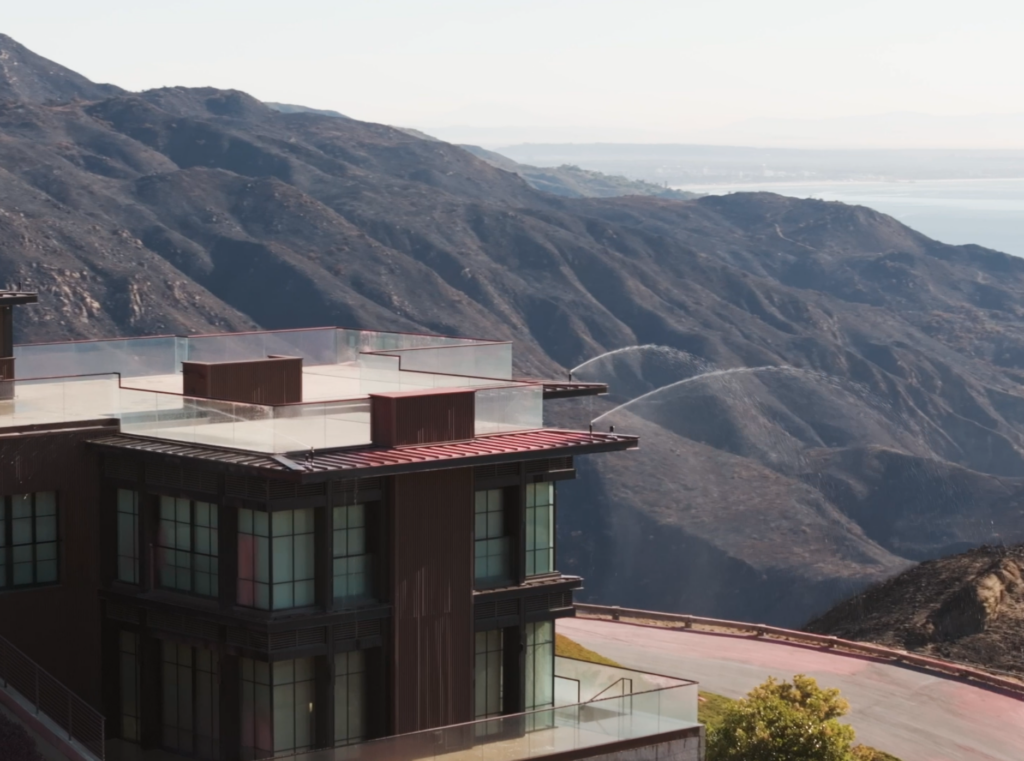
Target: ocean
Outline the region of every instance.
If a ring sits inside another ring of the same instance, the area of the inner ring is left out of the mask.
[[[773,182],[702,186],[678,186],[679,189],[711,194],[745,191],[765,191],[803,198],[814,198],[867,206],[894,217],[903,223],[934,239],[953,244],[972,243],[1024,257],[1024,179],[980,179],[971,180],[894,181],[890,182]]]

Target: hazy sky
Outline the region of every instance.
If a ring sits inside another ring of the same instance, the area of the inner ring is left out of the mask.
[[[178,84],[239,88],[261,99],[334,109],[361,119],[413,126],[535,126],[650,135],[653,140],[685,136],[748,118],[825,118],[909,111],[951,115],[1024,113],[1024,3],[978,0],[971,2],[868,0],[842,2],[815,0],[368,0],[131,0],[6,0],[0,30],[38,52],[94,79],[136,89]]]

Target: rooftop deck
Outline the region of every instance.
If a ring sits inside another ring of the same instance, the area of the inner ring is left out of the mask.
[[[511,344],[473,339],[323,328],[319,329],[187,337],[169,336],[15,346],[16,377],[12,399],[0,402],[0,428],[112,418],[118,419],[124,432],[161,439],[267,453],[283,453],[366,445],[370,443],[369,394],[443,388],[477,388],[475,435],[537,429],[542,426],[543,383],[513,380]],[[183,396],[182,361],[215,362],[261,359],[271,355],[302,357],[303,402],[272,406]]]

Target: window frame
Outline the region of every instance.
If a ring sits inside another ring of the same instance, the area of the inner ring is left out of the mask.
[[[239,697],[241,740],[241,753],[243,758],[265,758],[268,753],[272,756],[285,755],[292,756],[312,750],[316,747],[316,710],[310,710],[303,704],[301,711],[296,696],[302,691],[302,702],[314,706],[317,700],[315,672],[315,658],[311,657],[269,662],[241,657],[239,677],[241,687]],[[284,722],[285,715],[278,716],[275,710],[280,703],[278,690],[291,687],[290,729],[293,740],[291,747],[277,746],[281,739],[277,731]],[[295,742],[299,735],[300,718],[308,716],[308,744],[300,745]],[[283,678],[290,665],[291,679]],[[257,744],[264,740],[270,744],[269,748]],[[259,714],[261,708],[267,713],[264,717]]]
[[[364,742],[368,737],[369,685],[366,652],[361,649],[334,653],[333,662],[333,690],[334,694],[333,747],[339,747]],[[345,717],[345,734],[339,734],[340,724],[339,715],[343,710]],[[352,700],[354,693],[356,698],[354,706]],[[353,733],[353,724],[358,725]]]
[[[557,490],[554,482],[542,481],[527,484],[525,490],[524,521],[524,577],[529,578],[557,573],[556,558],[556,520]],[[546,528],[548,535],[546,545],[537,545],[537,537],[538,517],[543,509],[547,511]],[[536,493],[542,488],[546,488],[549,495],[549,501],[537,502]],[[537,570],[537,558],[547,554],[548,567],[544,570]]]
[[[374,555],[369,551],[370,513],[370,503],[356,503],[349,505],[338,505],[331,508],[331,598],[334,609],[343,609],[347,606],[374,601],[376,597],[374,588],[373,565]],[[359,576],[363,577],[362,590],[354,594],[339,595],[340,581]],[[349,514],[358,509],[361,522],[354,525],[350,523]],[[348,570],[339,574],[339,568],[346,569],[351,566],[361,566],[354,571]],[[339,528],[341,515],[345,517],[345,525]],[[339,541],[344,543],[344,552],[339,552]],[[352,553],[353,545],[360,551]]]
[[[221,681],[220,654],[213,650],[166,639],[160,641],[160,743],[162,748],[171,752],[203,759],[215,759],[220,757],[220,687]],[[168,681],[173,673],[175,704],[173,708],[175,724],[167,723],[171,709],[166,702],[172,686]],[[208,724],[209,733],[202,733],[203,720]],[[175,743],[168,742],[171,732],[175,735]],[[183,654],[187,655],[187,663],[182,658]],[[168,657],[173,650],[173,659]],[[205,699],[202,686],[205,685]]]
[[[115,496],[117,529],[116,546],[116,573],[115,577],[118,581],[140,586],[142,578],[141,574],[140,509],[143,495],[137,490],[118,487],[114,490]],[[132,555],[126,555],[122,553],[124,537],[123,533],[130,524]],[[130,496],[132,509],[130,512],[122,510],[122,493]],[[132,579],[126,578],[122,573],[124,563],[130,564]]]
[[[323,509],[310,507],[273,511],[264,511],[247,508],[238,508],[237,549],[237,585],[234,603],[242,607],[271,612],[309,608],[319,605],[317,594],[317,555],[316,510]],[[291,561],[290,578],[274,580],[280,568],[277,547],[278,540],[291,542],[290,551]],[[277,588],[290,585],[292,605],[276,606]],[[304,576],[298,577],[301,552],[297,551],[299,541],[307,544],[308,558],[302,561]],[[276,533],[275,522],[282,523],[285,516],[290,516],[290,533]],[[303,531],[295,533],[296,517],[301,512],[308,520]],[[295,603],[297,589],[301,583],[305,596],[300,604]],[[260,552],[266,553],[266,566],[261,568]],[[266,605],[261,604],[261,588],[266,592]],[[249,543],[248,547],[243,550],[243,543]],[[249,529],[242,528],[248,523]]]
[[[493,489],[478,489],[474,491],[474,588],[484,589],[514,582],[516,573],[513,552],[514,532],[509,530],[508,522],[509,510],[507,489],[495,488]],[[498,574],[479,575],[482,561],[489,572],[489,565],[496,560],[500,567]],[[485,508],[481,510],[481,497]],[[497,503],[497,510],[492,506]]]
[[[553,620],[526,623],[525,628],[525,707],[526,712],[554,707],[555,649],[555,629]],[[547,695],[541,696],[551,698],[543,703],[538,703],[538,682],[536,678],[538,665],[544,663],[550,664],[550,678],[547,682]]]
[[[62,548],[61,533],[61,515],[59,493],[54,489],[5,495],[0,498],[0,593],[58,585],[61,583]],[[24,521],[29,519],[30,541],[15,543],[16,521]],[[15,499],[31,497],[29,516],[15,516]],[[38,495],[52,495],[53,513],[38,514]],[[31,581],[15,583],[16,565],[31,567]],[[47,519],[52,519],[52,539],[39,540],[40,522]],[[39,582],[41,563],[53,563],[53,578]],[[30,547],[30,560],[16,560],[17,549]],[[39,557],[39,547],[52,545],[52,557]]]
[[[474,719],[479,720],[503,715],[504,703],[504,670],[505,663],[504,638],[504,630],[500,628],[476,632],[474,644]],[[496,691],[492,680],[497,680]]]
[[[186,497],[177,497],[165,494],[158,494],[156,507],[156,533],[153,548],[156,554],[153,583],[157,589],[209,599],[219,599],[220,571],[219,527],[220,519],[220,507],[217,503]],[[174,568],[176,581],[184,567],[176,565],[169,565],[163,561],[164,553],[186,553],[189,557],[188,576],[189,588],[166,585],[163,577],[166,567]],[[188,549],[181,549],[177,546],[168,546],[164,544],[164,499],[173,502],[173,518],[168,521],[174,525],[174,541],[176,545],[179,535],[179,526],[188,525]],[[212,552],[200,552],[197,548],[197,537],[202,530],[210,532],[206,545]],[[204,505],[209,508],[210,523],[206,524],[197,524],[198,505]],[[209,594],[197,591],[196,579],[201,575],[209,576],[210,586]],[[182,501],[188,503],[188,523],[178,519]],[[197,569],[196,558],[205,558],[210,570]]]

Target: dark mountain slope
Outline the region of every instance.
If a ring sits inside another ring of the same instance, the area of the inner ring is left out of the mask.
[[[862,586],[952,547],[1024,539],[1015,493],[1024,470],[1024,263],[995,251],[939,244],[869,209],[757,193],[679,202],[654,198],[572,199],[548,194],[454,146],[381,125],[309,113],[283,114],[238,91],[168,88],[72,103],[6,102],[0,106],[0,281],[39,289],[41,303],[23,312],[18,340],[333,324],[456,333],[515,340],[520,372],[555,376],[611,348],[663,344],[687,361],[653,363],[630,351],[589,364],[577,377],[609,380],[617,396],[552,410],[557,423],[612,425],[644,434],[641,453],[589,464],[594,491],[564,490],[564,527],[582,537],[566,560],[588,576],[587,594],[596,599],[795,624]],[[609,413],[616,404],[711,368],[798,368],[701,377]]]
[[[93,100],[111,96],[124,91],[112,85],[94,83],[79,74],[34,53],[6,35],[0,34],[0,100],[23,101],[39,103],[48,101]]]

